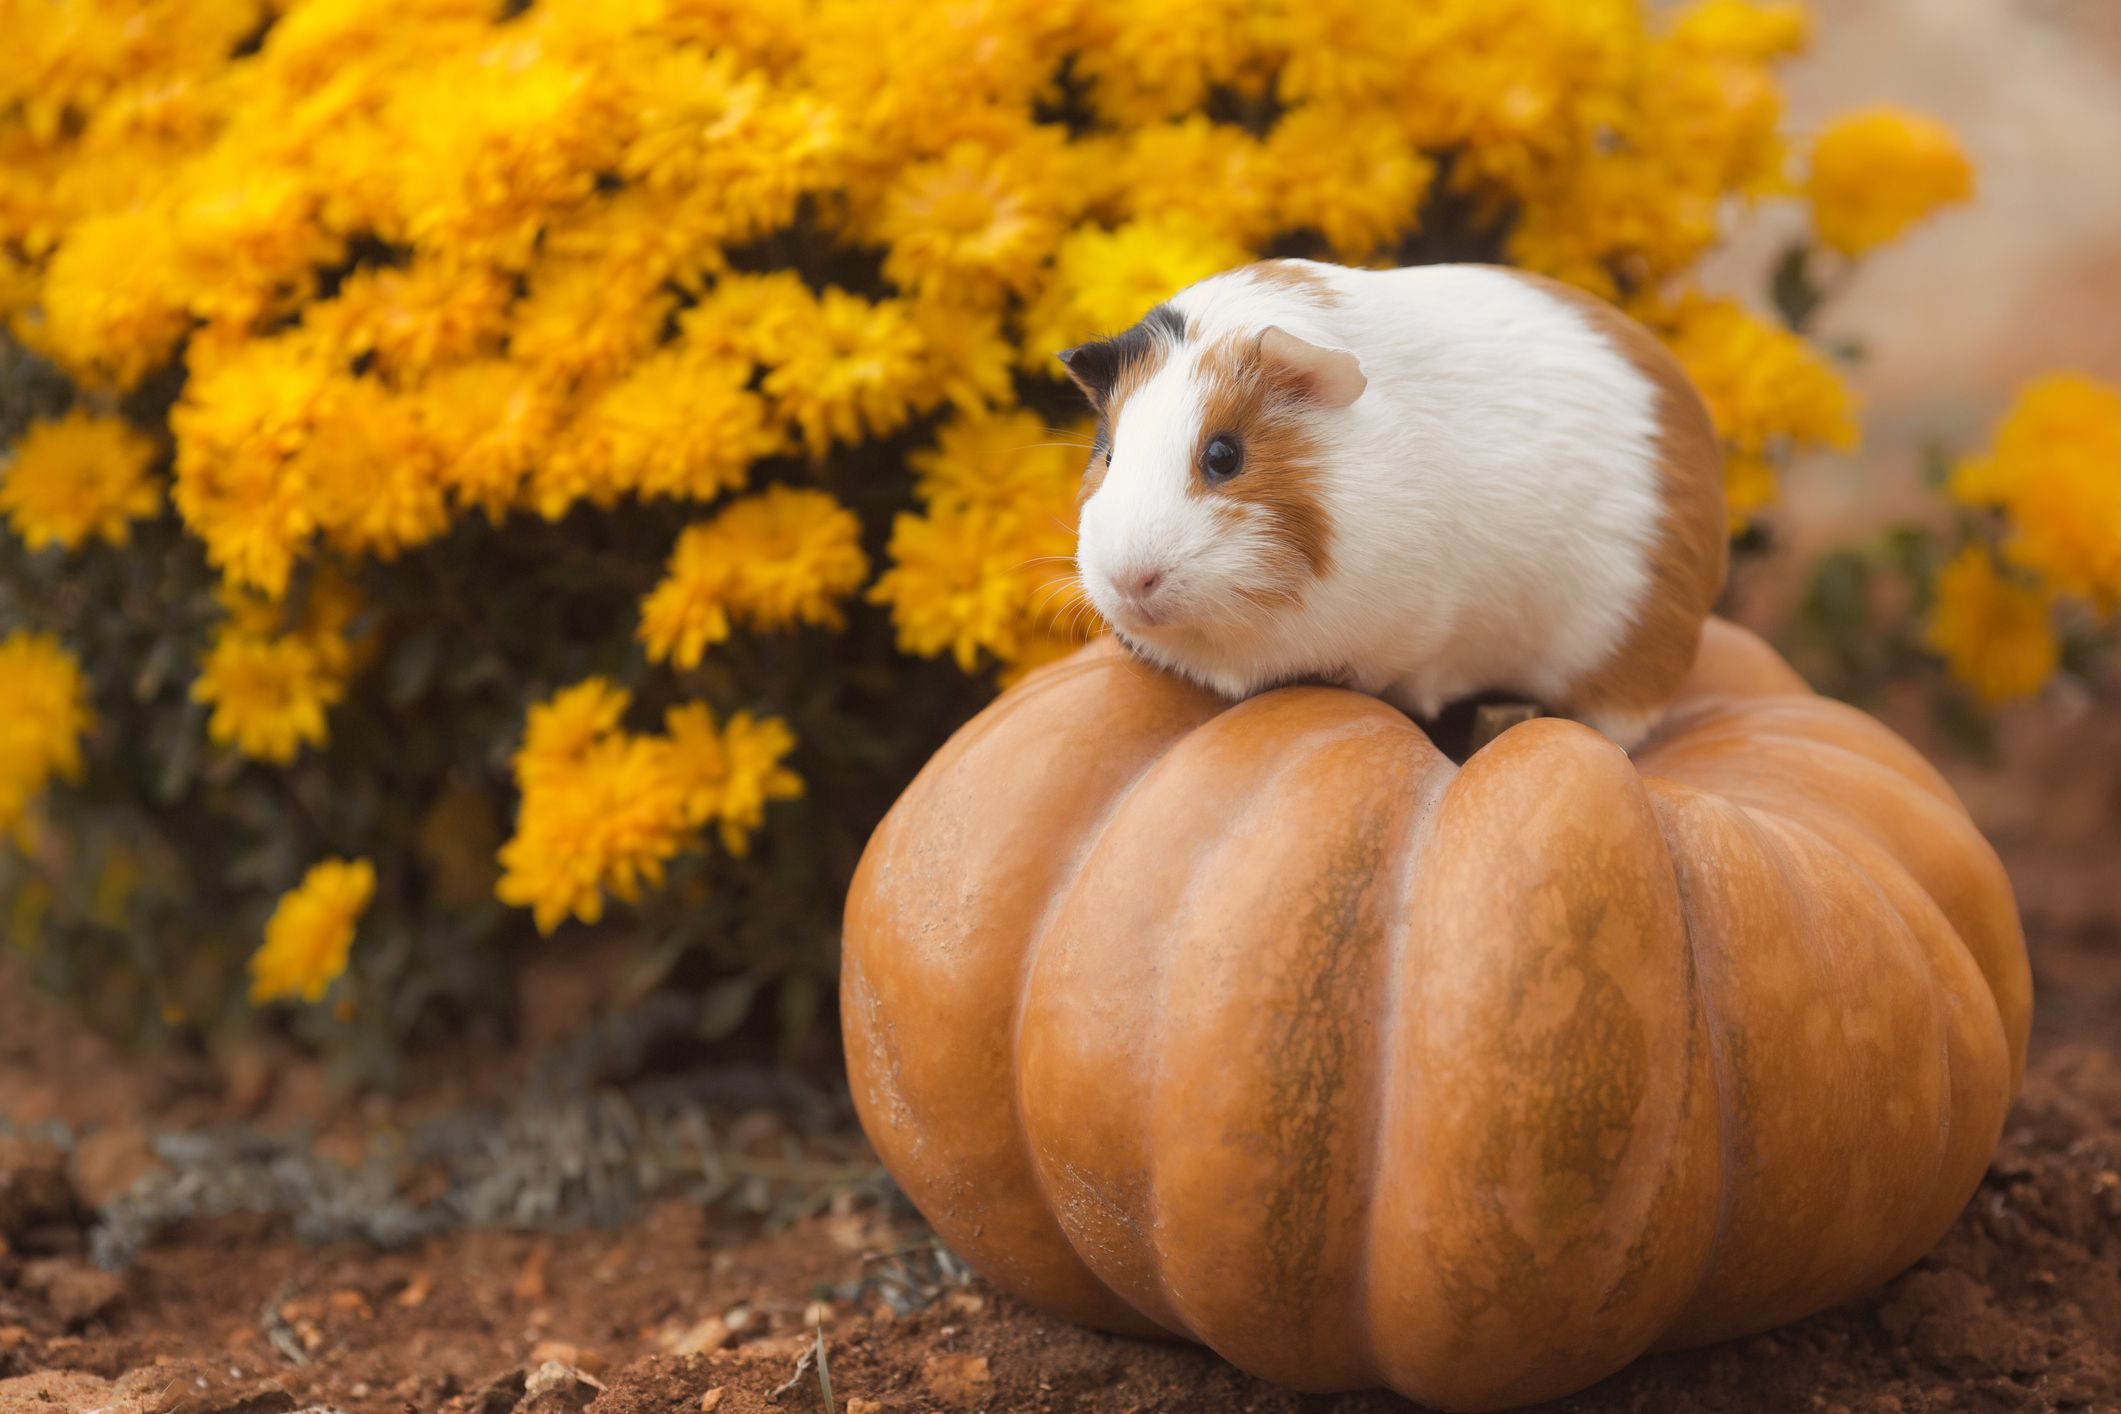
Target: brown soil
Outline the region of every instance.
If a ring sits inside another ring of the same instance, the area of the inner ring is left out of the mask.
[[[136,1079],[81,1088],[103,1129],[71,1157],[18,1138],[0,1144],[0,1378],[0,1412],[105,1409],[156,1414],[265,1414],[320,1403],[358,1414],[422,1411],[804,1411],[826,1407],[813,1356],[821,1330],[836,1408],[862,1414],[916,1410],[1379,1411],[1409,1407],[1386,1395],[1297,1396],[1248,1379],[1201,1349],[1121,1340],[1067,1327],[955,1275],[913,1218],[851,1193],[784,1233],[666,1200],[620,1228],[553,1234],[458,1230],[401,1252],[295,1243],[282,1221],[244,1216],[192,1222],[162,1237],[122,1276],[97,1272],[84,1258],[90,1192],[106,1194],[151,1160],[128,1129],[145,1094],[186,1112],[196,1089],[139,1079],[137,1067],[56,1034],[45,1015],[35,1038]],[[1941,1247],[1884,1291],[1795,1326],[1733,1345],[1648,1359],[1557,1408],[1576,1410],[1941,1409],[2121,1409],[2121,1061],[2112,1021],[2121,1014],[2121,935],[2102,925],[2035,935],[2041,1011],[2027,1087],[1981,1190]],[[63,1097],[26,1079],[56,1073],[20,1044],[30,1033],[10,1026],[0,1044],[0,1115],[24,1098],[65,1115]],[[23,1011],[18,991],[0,1014]]]

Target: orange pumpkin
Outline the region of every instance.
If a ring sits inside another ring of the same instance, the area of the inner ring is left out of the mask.
[[[1548,718],[1513,727],[1459,768],[1395,709],[1344,690],[1290,687],[1231,706],[1097,644],[1013,688],[953,738],[914,782],[872,839],[848,900],[842,999],[848,1064],[862,1123],[891,1172],[945,1240],[998,1286],[1052,1313],[1114,1331],[1198,1339],[1253,1375],[1312,1391],[1383,1385],[1446,1409],[1500,1408],[1581,1389],[1643,1352],[1728,1338],[1785,1323],[1885,1281],[1938,1240],[1977,1185],[2020,1076],[2031,999],[2022,935],[2002,868],[1936,771],[1860,711],[1816,696],[1750,633],[1711,621],[1688,689],[1633,760],[1586,727]]]

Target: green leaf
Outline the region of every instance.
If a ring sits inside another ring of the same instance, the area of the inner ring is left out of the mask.
[[[805,974],[794,974],[782,979],[778,999],[778,1014],[781,1047],[785,1057],[792,1059],[803,1041],[809,1036],[814,1027],[822,1005],[822,992],[816,979]]]
[[[1800,612],[1806,624],[1829,637],[1838,638],[1844,630],[1861,625],[1868,617],[1873,571],[1868,559],[1856,550],[1839,550],[1824,557],[1815,570],[1802,602]]]
[[[1802,333],[1821,301],[1821,293],[1811,277],[1809,248],[1802,244],[1793,244],[1786,251],[1773,272],[1770,288],[1773,304],[1791,331]]]
[[[708,989],[702,998],[698,1027],[698,1032],[702,1039],[710,1042],[724,1039],[734,1033],[748,1017],[761,981],[755,974],[744,973],[721,980]]]
[[[417,632],[404,641],[391,656],[388,678],[388,697],[392,706],[407,706],[424,694],[433,681],[442,661],[445,638],[439,629],[428,628]]]
[[[1991,717],[1970,695],[1958,688],[1949,686],[1940,690],[1933,701],[1933,716],[1943,735],[1954,748],[1984,764],[1996,764],[2000,755]]]

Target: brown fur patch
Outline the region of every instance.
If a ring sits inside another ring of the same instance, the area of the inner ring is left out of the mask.
[[[1270,583],[1254,587],[1262,602],[1293,603],[1309,581],[1325,577],[1331,566],[1331,530],[1322,499],[1321,451],[1304,422],[1299,393],[1278,385],[1271,368],[1257,355],[1255,335],[1231,335],[1204,349],[1200,363],[1204,415],[1188,494],[1218,502],[1218,514],[1237,525],[1264,518],[1274,547],[1267,558]],[[1243,442],[1244,471],[1227,482],[1211,484],[1200,471],[1199,459],[1210,439],[1234,431]]]
[[[1722,448],[1702,400],[1678,361],[1649,330],[1608,302],[1579,289],[1525,271],[1506,269],[1507,273],[1560,300],[1584,316],[1658,390],[1658,459],[1663,518],[1649,556],[1652,582],[1632,628],[1608,663],[1572,686],[1568,702],[1552,705],[1577,716],[1653,714],[1669,702],[1690,670],[1699,646],[1702,626],[1722,588],[1727,570],[1728,535]]]
[[[1255,283],[1302,296],[1321,308],[1335,308],[1341,303],[1341,295],[1327,280],[1307,265],[1288,259],[1274,259],[1255,262],[1241,268]]]
[[[1109,449],[1101,444],[1093,453],[1082,477],[1077,502],[1078,511],[1100,488],[1109,468],[1110,460]]]

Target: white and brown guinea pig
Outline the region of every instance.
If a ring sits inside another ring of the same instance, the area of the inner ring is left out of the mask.
[[[1100,413],[1100,431],[1084,481],[1077,562],[1090,600],[1138,655],[1235,698],[1290,681],[1331,681],[1377,695],[1421,717],[1483,690],[1525,696],[1633,747],[1655,723],[1687,674],[1727,563],[1721,452],[1703,404],[1676,362],[1645,329],[1598,299],[1540,277],[1498,267],[1442,264],[1373,272],[1287,259],[1241,267],[1184,289],[1122,335],[1059,355]]]

